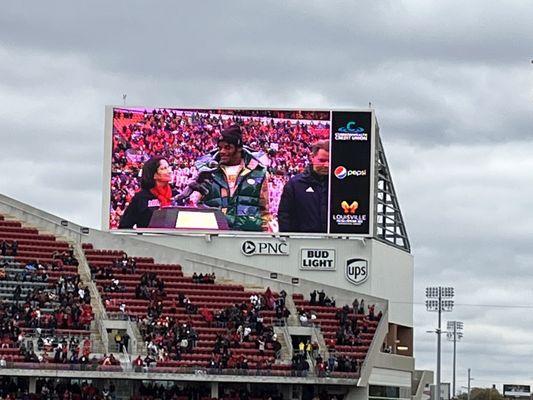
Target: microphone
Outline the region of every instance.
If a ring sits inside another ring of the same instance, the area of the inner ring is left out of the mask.
[[[187,198],[191,196],[192,193],[196,191],[204,196],[209,193],[211,182],[212,173],[219,168],[219,163],[213,159],[198,167],[197,165],[198,174],[196,178],[191,180],[187,185],[176,197],[177,202],[181,202]]]

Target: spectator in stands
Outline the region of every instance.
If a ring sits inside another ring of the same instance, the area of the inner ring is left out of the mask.
[[[316,288],[315,290],[312,290],[314,291],[310,293],[310,304],[312,305],[316,304],[316,300],[317,294]]]
[[[7,253],[9,246],[6,240],[2,240],[0,243],[0,251],[2,256],[7,256]]]
[[[252,152],[247,148],[243,146],[242,133],[240,126],[234,125],[222,131],[217,150],[199,159],[196,164],[198,169],[206,168],[211,165],[217,165],[216,169],[210,171],[210,178],[201,183],[201,195],[200,204],[221,209],[225,215],[230,229],[250,231],[271,231],[272,229],[269,225],[272,219],[269,209],[269,192],[267,168],[260,159],[261,155]]]
[[[154,210],[172,205],[173,197],[178,193],[173,191],[170,185],[171,177],[171,170],[167,160],[162,157],[156,157],[152,158],[145,163],[142,169],[141,186],[141,191],[135,194],[125,211],[120,221],[119,229],[123,229],[144,228],[148,226]]]
[[[18,255],[18,242],[17,240],[13,240],[11,246],[11,254],[14,258],[15,257]]]
[[[308,371],[309,371],[310,366],[306,356],[305,352],[297,352],[299,353],[295,353],[292,359],[292,369],[296,371],[298,376],[306,376]]]
[[[297,175],[290,179],[284,187],[279,206],[278,212],[279,232],[316,232],[327,233],[328,197],[329,153],[329,140],[321,140],[313,144],[311,152],[311,163],[305,172]]]

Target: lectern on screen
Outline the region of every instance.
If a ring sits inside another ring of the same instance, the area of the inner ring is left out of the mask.
[[[207,207],[203,208],[189,207],[166,207],[154,211],[151,219],[148,228],[187,230],[229,230],[227,221],[224,215],[219,209]]]

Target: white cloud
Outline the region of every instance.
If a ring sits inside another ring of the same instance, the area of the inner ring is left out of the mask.
[[[304,107],[365,107],[370,101],[376,107],[384,143],[411,240],[416,264],[415,301],[422,304],[425,285],[443,284],[456,286],[458,307],[449,317],[465,321],[465,339],[460,348],[460,375],[470,366],[478,384],[524,382],[531,378],[525,353],[533,350],[526,344],[531,326],[530,308],[475,307],[471,304],[533,305],[529,289],[533,284],[531,238],[533,234],[531,207],[533,172],[533,141],[531,136],[533,95],[530,46],[533,38],[532,2],[512,1],[504,3],[468,2],[390,1],[365,3],[312,1],[264,2],[260,5],[239,1],[193,3],[188,5],[165,1],[156,5],[135,1],[76,3],[56,1],[5,5],[0,16],[0,134],[2,146],[0,192],[93,228],[99,226],[102,176],[104,105],[120,103],[122,94],[127,92],[129,105]],[[417,367],[434,369],[434,336],[423,332],[434,327],[435,318],[417,304],[415,308]]]

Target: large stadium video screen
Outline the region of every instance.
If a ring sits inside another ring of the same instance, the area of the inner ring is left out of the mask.
[[[104,227],[112,231],[133,230],[143,231],[172,230],[197,233],[262,232],[269,234],[372,235],[374,141],[374,117],[372,111],[216,109],[145,108],[107,107],[106,152],[109,165],[105,165],[104,212]]]

